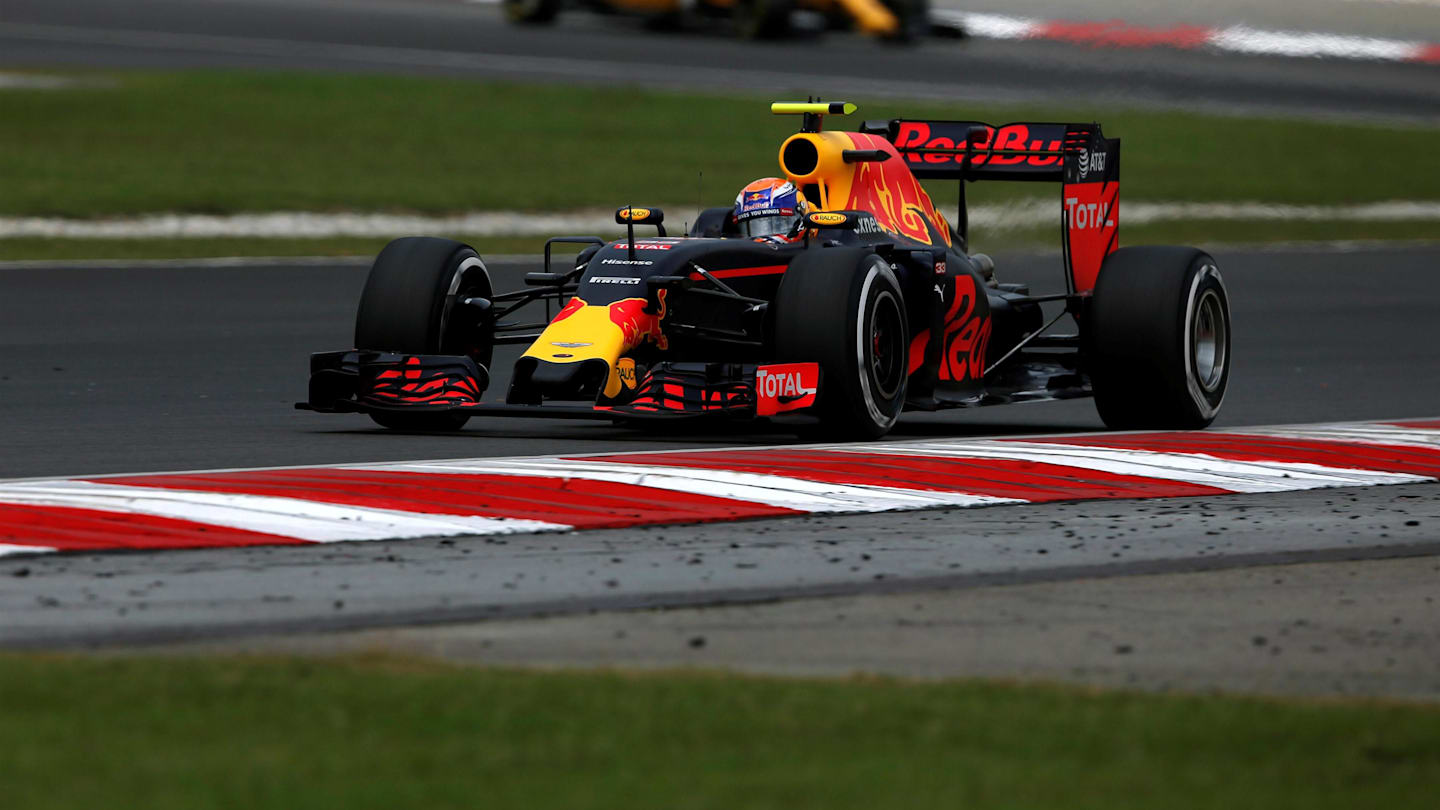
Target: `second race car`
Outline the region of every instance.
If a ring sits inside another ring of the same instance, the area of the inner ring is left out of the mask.
[[[826,27],[835,28],[852,27],[867,34],[896,42],[912,41],[930,30],[929,0],[503,0],[504,13],[511,22],[526,25],[552,24],[566,6],[587,8],[596,12],[637,16],[658,28],[683,27],[688,21],[731,20],[736,33],[745,39],[777,39],[790,35],[795,29],[793,22],[798,13],[808,13],[823,20]],[[945,28],[951,35],[959,33],[952,25]]]

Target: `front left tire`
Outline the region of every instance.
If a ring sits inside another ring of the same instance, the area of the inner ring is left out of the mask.
[[[357,349],[417,355],[434,354],[466,355],[486,368],[492,363],[493,343],[488,324],[481,322],[458,302],[471,297],[489,298],[493,293],[488,270],[478,253],[470,246],[450,240],[428,237],[408,237],[391,241],[378,255],[368,275],[357,312],[354,343]],[[468,420],[467,414],[452,412],[371,412],[372,420],[386,428],[406,430],[459,430]]]
[[[775,302],[774,343],[780,362],[817,362],[822,370],[816,409],[825,432],[844,438],[878,438],[891,430],[903,409],[908,381],[908,354],[909,332],[903,295],[893,270],[883,258],[864,248],[816,248],[797,257],[785,272]]]

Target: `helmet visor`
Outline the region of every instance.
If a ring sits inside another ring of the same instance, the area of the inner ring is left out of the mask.
[[[741,231],[748,237],[760,237],[778,234],[787,234],[795,221],[795,217],[789,215],[754,217],[740,222]]]

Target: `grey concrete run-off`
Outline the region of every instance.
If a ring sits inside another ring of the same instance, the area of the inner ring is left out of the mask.
[[[657,607],[675,607],[889,593],[1311,561],[1440,554],[1440,485],[1424,484],[1360,489],[1125,502],[1109,501],[768,520],[719,524],[521,536],[310,546],[0,559],[0,646],[64,647],[197,640],[264,634],[338,630]],[[1222,610],[1245,611],[1238,603]]]
[[[973,677],[1051,681],[1158,691],[1223,691],[1285,695],[1372,696],[1440,700],[1440,556],[1275,565],[1197,572],[1090,578],[947,590],[873,594],[714,607],[589,614],[197,643],[177,648],[185,653],[248,652],[313,655],[378,652],[431,657],[478,666],[618,668],[705,668],[790,676],[884,675],[911,678]]]

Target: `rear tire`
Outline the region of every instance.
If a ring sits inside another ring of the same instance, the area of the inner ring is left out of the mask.
[[[513,23],[529,25],[539,25],[553,23],[557,17],[562,5],[562,0],[503,0],[503,8],[506,18]]]
[[[864,248],[823,248],[806,252],[793,261],[784,274],[775,302],[775,347],[779,362],[818,362],[822,372],[816,410],[825,432],[842,438],[878,438],[890,430],[898,418],[905,402],[909,335],[903,293],[887,261]]]
[[[1104,260],[1085,323],[1087,360],[1099,415],[1111,429],[1199,429],[1208,426],[1218,414],[1228,383],[1231,356],[1231,327],[1227,292],[1214,258],[1194,248],[1145,246],[1119,249]]]
[[[409,237],[391,241],[375,259],[362,294],[355,325],[355,345],[357,349],[419,355],[428,354],[466,355],[488,369],[493,355],[493,337],[487,325],[457,306],[456,302],[468,297],[488,298],[493,294],[487,267],[473,248],[455,241],[426,237]],[[392,412],[371,414],[372,419],[383,427],[406,430],[458,430],[468,419],[467,414],[452,412]]]
[[[930,31],[929,0],[885,0],[884,5],[897,17],[898,29],[886,39],[895,43],[912,43],[925,37]]]
[[[736,0],[733,13],[737,32],[741,38],[752,40],[772,40],[787,37],[791,32],[790,16],[794,5],[793,0]]]

